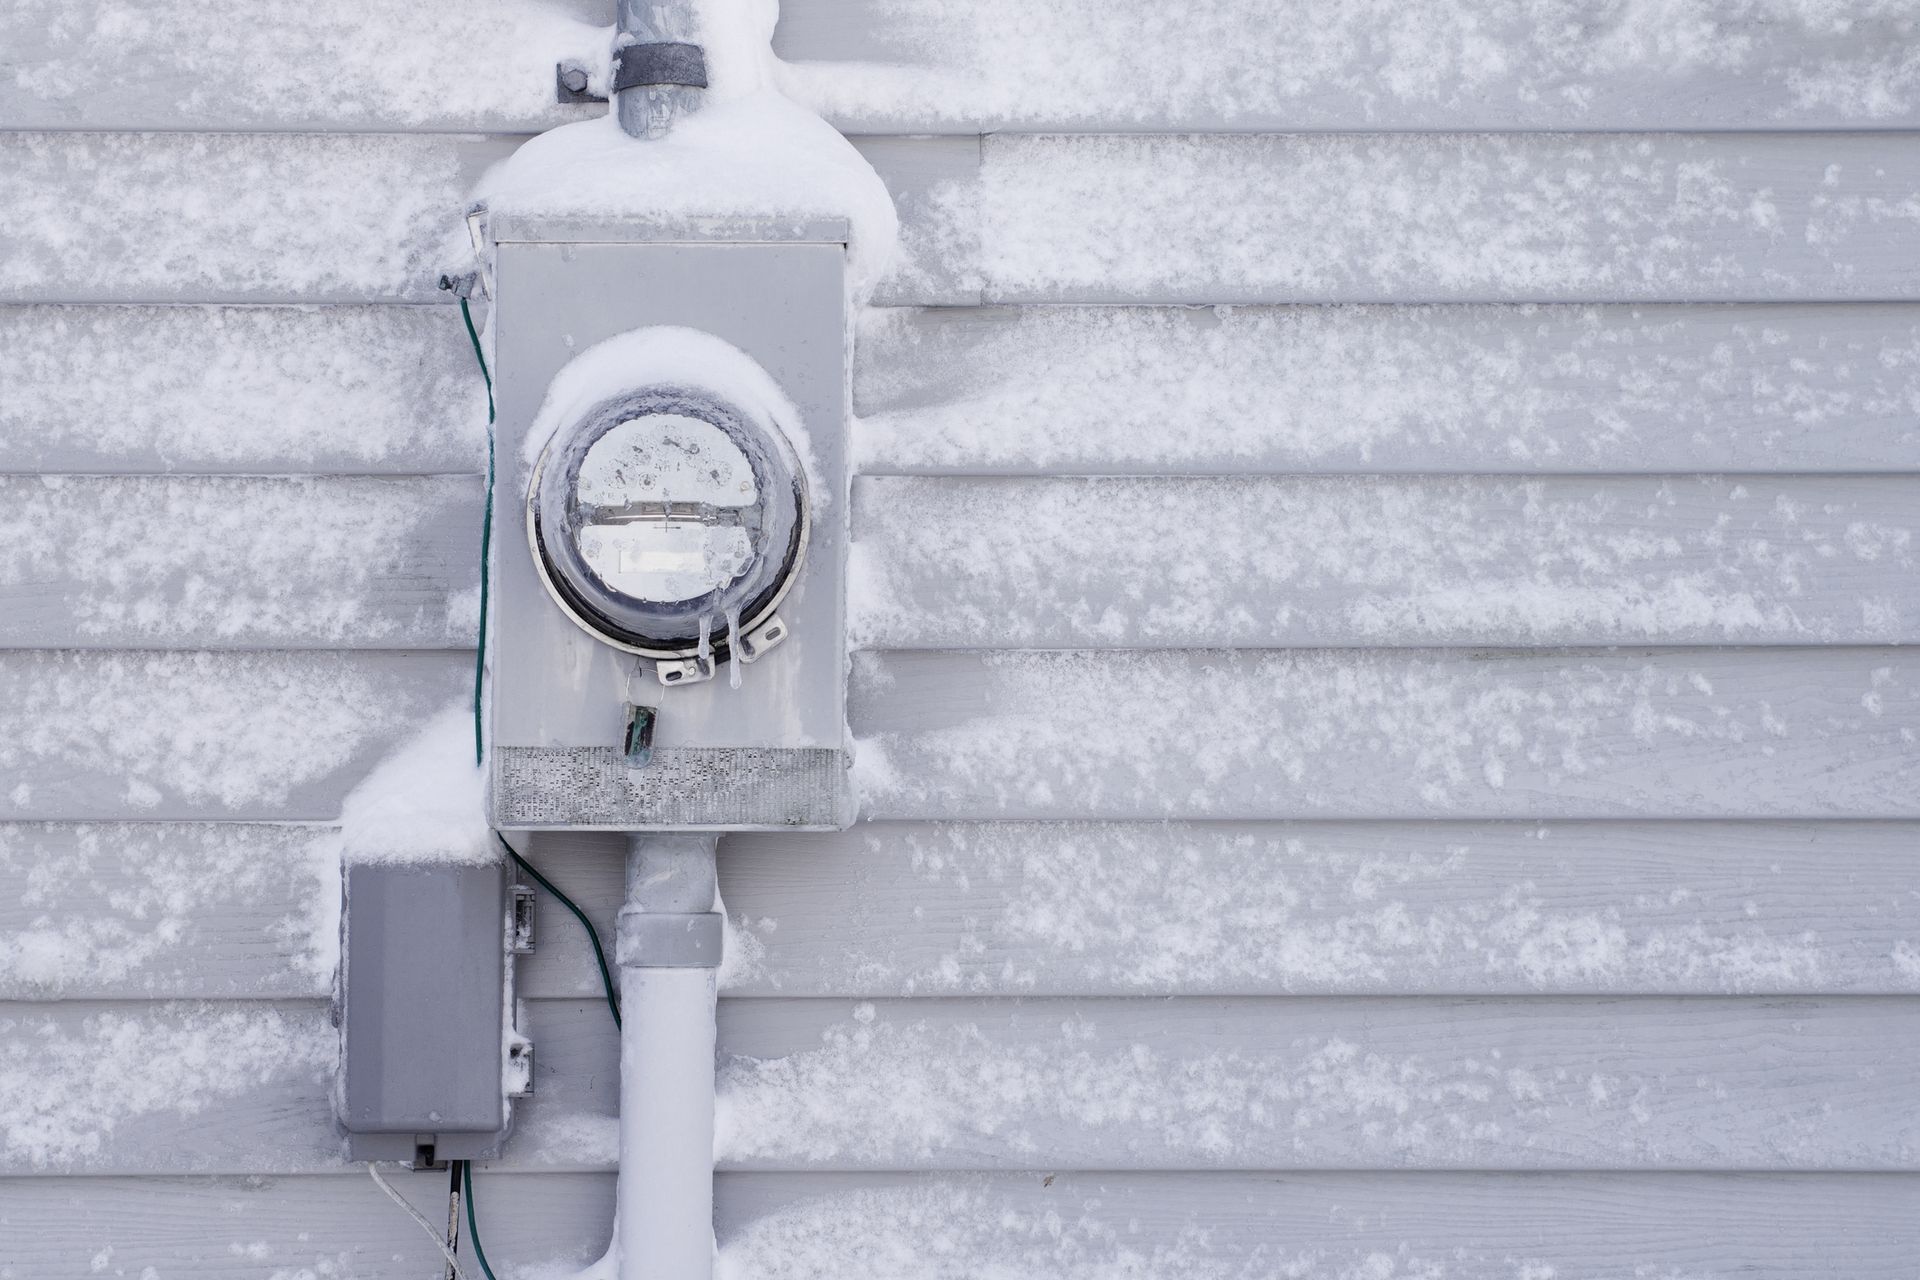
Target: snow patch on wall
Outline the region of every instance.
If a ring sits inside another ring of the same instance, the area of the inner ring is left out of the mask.
[[[1914,568],[1911,489],[1828,480],[1806,487],[1715,479],[1502,482],[1485,479],[1092,480],[1016,481],[890,478],[869,480],[860,491],[852,613],[854,640],[872,648],[1476,643],[1575,644],[1708,640],[1899,642],[1920,629],[1920,601],[1903,589]]]
[[[571,16],[564,6],[518,0],[465,0],[457,5],[395,5],[377,0],[332,0],[322,5],[276,0],[251,5],[243,22],[220,0],[174,0],[163,7],[123,0],[96,0],[81,7],[56,0],[21,0],[10,7],[6,25],[31,55],[8,66],[12,88],[27,99],[57,104],[95,126],[150,123],[158,111],[143,115],[130,104],[75,103],[82,87],[125,81],[129,68],[165,69],[169,116],[221,128],[264,126],[355,127],[436,126],[460,130],[569,117],[555,105],[554,63],[605,46],[605,28]]]
[[[0,656],[0,768],[13,776],[57,782],[63,788],[124,787],[123,809],[152,810],[169,801],[230,810],[286,804],[297,791],[347,766],[367,748],[413,722],[421,702],[446,675],[444,664],[410,673],[404,684],[390,667],[345,654],[88,652],[40,651]],[[21,780],[2,796],[17,817],[42,816],[33,780]],[[84,801],[78,793],[63,790],[67,814]]]
[[[1920,21],[1909,4],[1802,0],[1443,0],[1411,5],[1382,0],[1305,4],[1280,19],[1256,0],[1230,0],[1175,10],[1136,0],[1054,0],[1041,7],[1015,0],[878,0],[859,9],[877,45],[872,62],[796,61],[784,69],[783,84],[827,115],[869,121],[1165,127],[1242,127],[1290,122],[1307,127],[1561,125],[1677,124],[1703,110],[1752,125],[1832,114],[1873,120],[1910,112],[1920,91]],[[1703,81],[1715,90],[1704,103],[1691,101]]]
[[[0,479],[0,589],[26,592],[56,583],[67,626],[82,637],[131,644],[280,642],[302,645],[462,646],[472,644],[474,619],[463,589],[477,581],[477,555],[450,563],[433,552],[449,543],[444,525],[451,513],[460,513],[461,531],[478,539],[478,486],[464,477],[416,477],[403,482],[302,477],[251,478],[42,476]]]
[[[9,1162],[39,1168],[81,1166],[106,1152],[119,1131],[135,1122],[162,1117],[181,1124],[238,1097],[300,1082],[299,1094],[334,1069],[338,1036],[322,1018],[301,1017],[270,1008],[205,1005],[156,1005],[135,1013],[105,1012],[74,1019],[55,1013],[26,1012],[0,1016],[0,1152]]]
[[[1192,816],[1738,816],[1903,816],[1916,765],[1913,749],[1920,707],[1910,673],[1866,649],[1783,667],[1767,654],[1553,656],[1302,650],[1287,652],[1032,652],[854,655],[852,720],[860,738],[853,768],[866,814],[891,817]]]
[[[965,312],[875,309],[862,316],[856,369],[857,441],[863,470],[977,469],[982,471],[1513,470],[1629,472],[1804,469],[1875,470],[1920,450],[1920,324],[1897,308],[1435,307],[1167,308],[1053,307]]]
[[[1920,170],[1889,168],[1872,154],[1836,142],[1816,166],[1805,151],[1783,153],[1751,138],[1521,135],[998,135],[984,138],[978,179],[942,185],[903,241],[908,262],[940,262],[989,301],[1070,298],[1229,301],[1280,296],[1308,301],[1551,300],[1572,296],[1658,299],[1887,293],[1883,280],[1855,290],[1861,250],[1920,227]]]
[[[439,307],[112,307],[33,306],[0,309],[0,463],[21,470],[139,470],[405,469],[479,472],[484,466],[485,391],[455,309]]]
[[[498,862],[505,855],[486,820],[483,771],[475,761],[475,729],[472,707],[465,702],[445,707],[424,722],[415,734],[396,745],[347,796],[342,806],[340,825],[342,855],[347,862]]]
[[[851,902],[843,928],[808,907],[737,918],[736,927],[757,946],[752,994],[870,993],[875,995],[1343,992],[1446,991],[1875,991],[1920,989],[1914,924],[1890,860],[1899,847],[1878,839],[1856,850],[1841,836],[1760,827],[1666,828],[1360,824],[1127,824],[993,822],[877,825],[819,867],[822,895]],[[776,901],[756,885],[757,859],[733,871],[758,902]]]
[[[337,833],[327,828],[249,824],[14,824],[0,824],[0,873],[17,891],[0,918],[18,924],[0,933],[0,998],[41,999],[125,991],[219,993],[223,982],[231,994],[321,996],[329,992],[338,951],[339,854]],[[258,936],[237,955],[231,949],[250,932]]]
[[[1888,1122],[1892,1095],[1855,1094],[1836,1104],[1852,1118],[1809,1114],[1796,1098],[1858,1078],[1831,1050],[1873,1019],[1838,1008],[1799,1024],[1739,1022],[1750,1040],[1732,1062],[1719,1041],[1727,1028],[1672,1000],[1621,1019],[1612,1043],[1594,1035],[1593,1009],[1564,1008],[1551,1017],[1522,1006],[1396,1002],[1360,1009],[1337,1002],[1030,1002],[1010,1007],[955,1001],[860,1003],[820,1013],[817,1043],[761,1058],[735,1048],[722,1060],[716,1146],[722,1164],[739,1167],[1026,1168],[1527,1167],[1724,1164],[1729,1140],[1782,1166],[1839,1156],[1864,1168],[1909,1150],[1911,1125]],[[795,1019],[789,1037],[799,1045],[812,1018]]]
[[[372,300],[435,297],[433,275],[449,208],[459,208],[465,183],[459,148],[433,136],[364,135],[124,134],[0,133],[0,167],[10,178],[0,189],[0,222],[8,227],[9,252],[0,258],[0,294],[68,301],[135,299],[213,301],[235,298]]]

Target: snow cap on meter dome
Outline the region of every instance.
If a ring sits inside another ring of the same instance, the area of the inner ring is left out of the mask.
[[[738,644],[749,661],[783,636],[769,621],[797,575],[806,550],[811,493],[805,434],[797,412],[755,360],[712,335],[684,328],[656,327],[619,334],[573,359],[555,378],[526,441],[534,454],[528,494],[529,535],[538,571],[554,599],[576,623],[609,645],[662,661],[713,660]]]

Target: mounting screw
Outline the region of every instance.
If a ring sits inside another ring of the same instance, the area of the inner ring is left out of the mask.
[[[584,62],[577,60],[568,60],[555,64],[555,82],[557,101],[564,103],[575,103],[604,101],[605,99],[588,91],[591,80],[590,70]]]

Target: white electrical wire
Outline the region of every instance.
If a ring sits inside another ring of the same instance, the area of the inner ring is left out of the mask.
[[[406,1213],[428,1234],[460,1280],[470,1280],[469,1276],[434,1224],[403,1198],[397,1190],[384,1178],[373,1164],[369,1163],[367,1167],[369,1175],[387,1196]]]

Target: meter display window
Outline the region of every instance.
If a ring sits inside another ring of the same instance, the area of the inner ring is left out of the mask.
[[[793,581],[805,549],[807,522],[805,480],[791,445],[779,430],[707,391],[653,386],[608,400],[556,431],[539,458],[529,492],[530,531],[540,572],[556,599],[578,624],[618,648],[661,659],[724,657],[726,648],[768,618]]]

